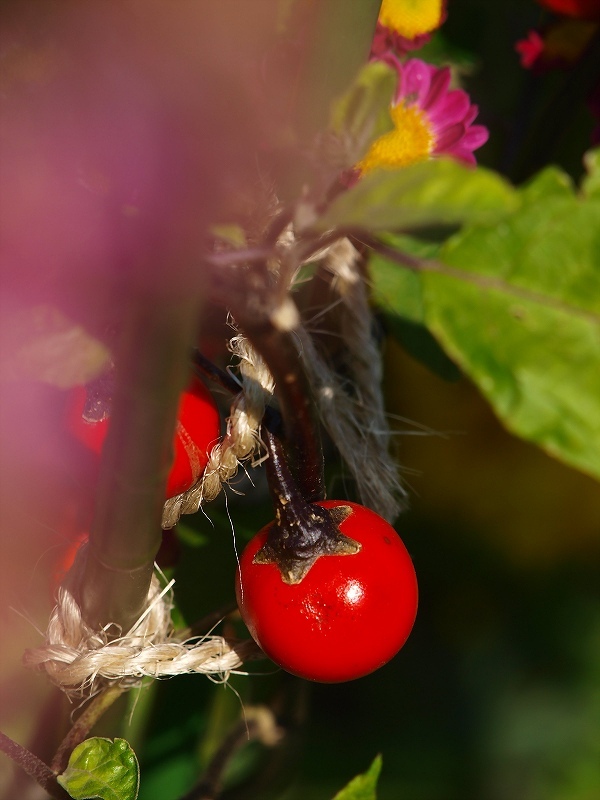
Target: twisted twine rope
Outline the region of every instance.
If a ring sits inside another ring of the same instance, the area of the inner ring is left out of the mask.
[[[210,635],[200,638],[185,638],[185,632],[178,634],[174,631],[171,619],[173,581],[163,588],[155,574],[152,579],[145,610],[127,634],[113,638],[114,627],[111,623],[96,631],[85,622],[75,596],[75,588],[82,571],[81,567],[86,553],[79,557],[58,591],[57,603],[51,614],[44,645],[34,650],[25,651],[24,662],[27,666],[44,670],[52,681],[71,697],[93,696],[101,689],[111,684],[129,688],[139,685],[144,677],[165,678],[181,674],[198,673],[215,676],[225,681],[230,673],[240,668],[246,660],[260,652],[252,640],[230,642],[220,636]]]
[[[274,382],[265,362],[241,334],[231,339],[229,344],[231,352],[239,359],[239,369],[242,382],[239,394],[234,398],[227,423],[227,430],[223,439],[212,449],[204,474],[198,482],[186,492],[168,500],[163,507],[162,528],[167,529],[174,527],[182,514],[195,513],[203,502],[209,502],[218,496],[224,484],[236,475],[241,463],[252,458],[260,449],[259,430],[266,405],[274,390]]]

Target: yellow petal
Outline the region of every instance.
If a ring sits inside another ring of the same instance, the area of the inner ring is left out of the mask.
[[[391,108],[391,114],[395,128],[374,141],[364,158],[356,167],[364,174],[370,172],[377,168],[390,169],[402,168],[426,159],[430,156],[435,142],[435,138],[422,111],[414,106],[406,106],[402,103]]]
[[[386,27],[409,39],[413,39],[420,35],[432,32],[440,26],[442,19],[444,5],[443,0],[383,0],[378,21]]]

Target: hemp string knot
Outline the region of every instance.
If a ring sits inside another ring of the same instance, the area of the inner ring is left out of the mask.
[[[95,631],[84,620],[75,596],[75,589],[84,559],[79,557],[57,592],[57,603],[51,614],[46,634],[46,641],[41,647],[26,651],[23,659],[26,666],[45,671],[51,681],[71,697],[92,696],[108,685],[118,685],[124,688],[138,687],[144,677],[165,678],[188,673],[201,673],[225,681],[231,672],[239,669],[245,661],[259,653],[258,649],[252,640],[233,642],[216,635],[189,637],[185,631],[175,632],[171,620],[173,580],[162,589],[156,574],[152,578],[145,609],[137,621],[125,635],[113,636],[115,626],[110,623]]]

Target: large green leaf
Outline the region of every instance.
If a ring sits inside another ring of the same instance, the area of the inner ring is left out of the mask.
[[[136,800],[139,788],[139,768],[136,755],[126,740],[117,738],[113,741],[107,738],[93,737],[84,741],[74,749],[70,757],[68,766],[64,773],[57,777],[59,784],[76,800]]]
[[[355,186],[337,197],[315,224],[318,231],[339,227],[358,227],[372,231],[411,230],[431,226],[458,224],[465,222],[491,222],[514,209],[518,201],[516,191],[496,173],[483,168],[470,168],[450,159],[432,159],[403,169],[393,170],[378,170],[360,179]]]
[[[333,800],[376,800],[376,789],[378,780],[382,765],[382,759],[379,754],[374,760],[366,773],[357,776],[351,780],[349,784],[336,794]]]
[[[550,167],[520,192],[522,201],[520,208],[495,226],[473,226],[452,237],[440,250],[435,262],[424,261],[420,275],[422,309],[425,322],[454,361],[477,383],[507,427],[519,436],[532,441],[556,457],[600,479],[600,197],[594,192],[577,194],[566,176]],[[406,299],[398,305],[399,313],[406,313]],[[587,180],[587,186],[594,186],[594,173]],[[388,292],[387,303],[393,308],[393,299]]]
[[[426,325],[422,280],[420,274],[400,267],[380,257],[373,257],[371,261],[372,289],[372,298],[382,313],[384,326],[387,332],[393,336],[409,354],[422,363],[433,372],[446,380],[457,380],[461,373],[455,365],[448,357]],[[396,244],[406,250],[408,245],[414,255],[416,249],[407,237],[396,237]],[[437,246],[430,246],[420,249],[423,256],[427,251],[438,250]]]

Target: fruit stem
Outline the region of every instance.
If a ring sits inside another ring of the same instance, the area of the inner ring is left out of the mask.
[[[284,733],[271,709],[265,706],[245,707],[243,718],[234,724],[216,750],[210,761],[200,782],[179,800],[213,800],[220,797],[224,774],[234,756],[243,748],[258,740],[267,747],[273,747],[279,743]]]
[[[53,759],[51,767],[54,773],[61,774],[67,767],[70,756],[75,747],[80,744],[105,712],[126,689],[117,685],[108,687],[93,699],[85,710],[78,718],[60,744]]]
[[[266,363],[275,381],[275,392],[279,403],[283,424],[285,439],[294,474],[298,482],[301,493],[308,502],[325,498],[324,461],[318,423],[310,386],[297,349],[295,337],[295,324],[285,329],[272,320],[278,316],[272,312],[268,317],[264,316],[257,321],[248,315],[238,320],[249,339]],[[298,314],[292,301],[288,298],[284,303],[290,307],[290,314]]]
[[[242,385],[231,375],[212,362],[198,349],[194,348],[191,354],[192,363],[196,372],[201,374],[219,385],[231,394],[239,394],[242,390]]]
[[[267,477],[275,511],[275,521],[269,529],[265,546],[255,556],[255,563],[276,563],[284,581],[291,584],[300,582],[318,558],[324,555],[348,555],[358,552],[360,545],[340,532],[339,525],[350,513],[349,507],[341,505],[334,509],[326,509],[315,503],[307,502],[300,491],[288,466],[282,443],[269,427],[265,424],[264,439],[269,457],[266,462]]]
[[[278,530],[277,536],[282,536],[284,546],[298,556],[311,549],[319,538],[319,533],[309,526],[310,511],[309,504],[300,491],[289,469],[280,439],[267,428],[264,432],[264,439],[269,457],[266,461],[266,469],[268,482],[277,520],[276,527],[285,529],[285,535]]]

